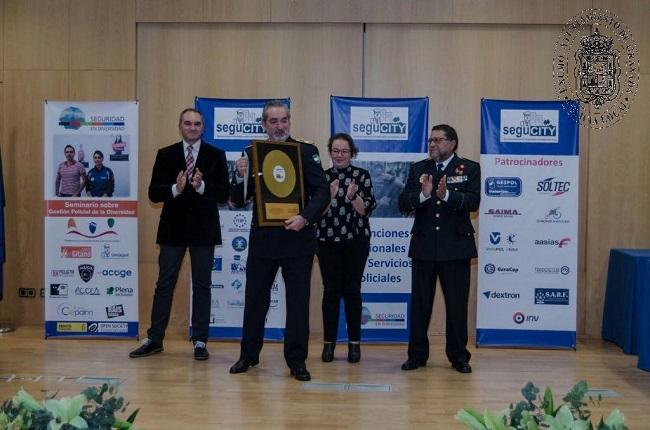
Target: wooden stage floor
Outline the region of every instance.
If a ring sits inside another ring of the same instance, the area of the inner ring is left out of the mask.
[[[650,373],[636,368],[637,357],[624,355],[616,345],[598,340],[579,341],[577,351],[490,349],[471,347],[473,374],[465,375],[453,371],[444,357],[444,337],[433,337],[431,356],[427,367],[409,372],[400,371],[400,365],[406,358],[406,345],[362,345],[362,360],[358,365],[346,362],[347,345],[338,345],[335,362],[323,364],[320,359],[321,342],[312,340],[307,366],[312,375],[312,383],[305,384],[290,378],[282,356],[282,344],[267,343],[262,351],[261,364],[242,375],[229,375],[228,369],[238,357],[239,345],[234,342],[209,342],[210,360],[203,362],[192,360],[191,343],[177,337],[166,340],[164,353],[140,359],[128,359],[128,352],[138,346],[136,341],[51,339],[44,341],[41,327],[20,327],[14,332],[0,335],[0,401],[10,398],[22,387],[38,398],[41,389],[66,395],[78,394],[85,386],[80,377],[120,379],[122,394],[134,408],[142,408],[135,424],[142,429],[219,429],[244,428],[285,429],[352,428],[383,429],[462,429],[453,417],[460,407],[469,406],[479,409],[500,410],[521,399],[520,390],[529,380],[541,388],[550,385],[558,402],[573,384],[585,379],[591,389],[611,390],[600,406],[592,408],[596,418],[616,407],[624,412],[629,429],[650,429]]]

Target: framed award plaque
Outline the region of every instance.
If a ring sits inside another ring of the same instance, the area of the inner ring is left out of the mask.
[[[300,143],[295,142],[252,141],[253,173],[256,195],[256,205],[259,226],[284,226],[284,221],[299,213],[304,207],[305,202]]]

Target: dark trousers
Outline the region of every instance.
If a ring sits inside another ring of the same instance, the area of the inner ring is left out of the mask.
[[[408,354],[409,358],[415,360],[427,360],[429,356],[429,345],[427,333],[432,313],[437,277],[439,277],[445,302],[446,316],[446,354],[450,362],[469,362],[471,355],[466,347],[468,339],[467,330],[467,312],[470,283],[470,259],[437,262],[428,260],[412,259],[412,285],[410,327]]]
[[[155,342],[162,342],[169,321],[174,292],[183,258],[188,247],[184,246],[178,246],[160,245],[159,264],[159,274],[154,296],[151,318],[151,326],[148,331],[148,337]],[[206,342],[208,337],[211,302],[211,274],[214,251],[214,246],[189,246],[191,263],[192,283],[192,340]]]
[[[336,342],[341,297],[344,301],[348,336],[349,341],[360,341],[361,312],[362,308],[361,289],[361,282],[369,252],[369,237],[363,236],[339,242],[319,241],[318,259],[324,287],[322,305],[324,336],[325,342]]]
[[[243,334],[241,344],[241,358],[252,360],[258,360],[263,344],[265,322],[270,303],[271,289],[279,267],[282,267],[282,275],[285,283],[286,313],[284,348],[284,354],[287,365],[291,368],[304,366],[308,353],[309,327],[309,307],[311,274],[313,262],[313,255],[307,255],[284,258],[273,258],[249,257],[247,263]]]

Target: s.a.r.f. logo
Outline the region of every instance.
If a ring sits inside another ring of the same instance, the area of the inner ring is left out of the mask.
[[[80,277],[83,281],[87,283],[88,282],[92,279],[94,272],[94,266],[89,264],[83,264],[78,266],[78,269]]]

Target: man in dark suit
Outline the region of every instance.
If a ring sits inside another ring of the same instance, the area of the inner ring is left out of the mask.
[[[211,300],[211,273],[215,245],[221,244],[221,233],[217,204],[227,202],[229,190],[228,170],[224,151],[201,141],[204,125],[202,114],[194,109],[189,108],[182,111],[179,120],[179,129],[182,136],[182,141],[158,150],[149,187],[149,199],[155,203],[164,202],[158,228],[157,242],[160,246],[159,265],[159,274],[154,296],[150,327],[141,346],[129,354],[133,358],[142,357],[163,351],[163,340],[170,315],[174,290],[183,258],[188,247],[190,251],[192,279],[192,340],[194,344],[194,359],[205,360],[210,357],[206,345],[208,336]]]
[[[477,256],[473,227],[470,220],[470,212],[478,210],[480,200],[480,167],[478,163],[457,156],[458,137],[456,131],[448,125],[436,125],[432,129],[429,141],[429,158],[411,165],[406,186],[399,198],[400,211],[409,213],[416,212],[408,255],[412,258],[412,287],[408,360],[402,364],[402,370],[413,370],[425,365],[429,355],[429,345],[427,333],[432,311],[437,278],[439,277],[445,300],[446,316],[446,354],[454,369],[462,373],[471,373],[469,362],[471,354],[467,349],[467,312],[470,282],[470,260]]]
[[[256,202],[253,207],[246,277],[245,306],[240,358],[230,369],[230,373],[241,373],[258,364],[263,341],[265,320],[270,303],[270,293],[277,271],[281,267],[286,289],[286,317],[284,355],[292,376],[301,381],[312,379],[304,364],[308,354],[310,285],[313,260],[317,247],[316,229],[313,225],[330,201],[329,185],[321,166],[318,151],[315,146],[290,138],[290,113],[287,105],[277,99],[265,105],[262,116],[262,126],[272,141],[300,142],[303,178],[305,189],[305,206],[300,213],[286,220],[283,227],[262,227],[258,225]],[[255,193],[253,170],[248,168],[248,160],[251,154],[250,148],[246,148],[247,156],[237,160],[231,188],[231,201],[237,206],[242,207]],[[247,195],[244,197],[244,180],[247,176]]]

